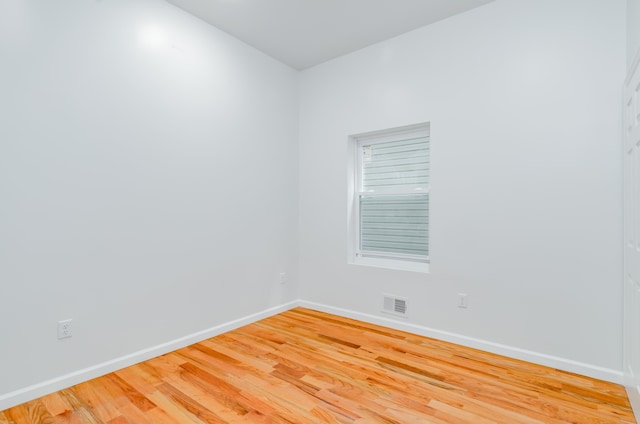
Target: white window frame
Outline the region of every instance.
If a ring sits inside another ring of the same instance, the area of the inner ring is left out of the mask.
[[[349,263],[353,264],[420,272],[428,272],[430,260],[429,256],[394,253],[364,251],[360,249],[360,198],[372,192],[362,191],[363,184],[362,177],[362,146],[395,141],[399,141],[411,138],[429,137],[430,144],[430,122],[418,124],[353,135],[349,136],[349,159],[350,163],[349,172],[349,218],[348,222],[349,244],[348,248],[349,256]],[[430,194],[430,181],[428,186],[412,190],[385,191],[384,193],[377,193],[386,196],[413,194]]]

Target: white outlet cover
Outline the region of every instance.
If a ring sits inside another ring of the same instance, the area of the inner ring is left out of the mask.
[[[72,337],[72,329],[71,324],[72,320],[70,319],[68,320],[63,320],[58,322],[57,333],[58,340],[59,339],[63,339]]]
[[[468,307],[468,294],[464,293],[459,293],[458,296],[458,307],[463,309],[467,309]]]

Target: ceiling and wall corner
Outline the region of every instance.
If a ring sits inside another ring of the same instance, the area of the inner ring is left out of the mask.
[[[334,58],[483,5],[495,0],[285,0],[167,0],[222,30],[298,70],[305,69]]]

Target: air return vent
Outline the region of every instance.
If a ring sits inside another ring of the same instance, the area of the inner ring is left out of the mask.
[[[406,317],[407,311],[407,299],[392,295],[387,294],[383,294],[384,301],[383,302],[383,312],[395,315],[400,316]]]

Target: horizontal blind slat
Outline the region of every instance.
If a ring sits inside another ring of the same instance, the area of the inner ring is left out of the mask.
[[[429,249],[428,242],[428,236],[429,194],[422,194],[396,195],[360,195],[360,250],[367,251],[394,253],[401,253],[428,256]]]
[[[422,168],[424,167],[428,167],[428,156],[421,157],[403,158],[399,159],[383,160],[379,160],[375,162],[370,162],[363,170],[365,175],[377,169],[382,169],[392,167],[402,167],[402,166],[415,168],[418,167]],[[398,168],[398,170],[403,170],[402,168]]]
[[[362,191],[382,191],[416,189],[417,188],[426,189],[429,183],[429,137],[421,137],[403,140],[366,145],[362,145]]]
[[[417,145],[424,146],[424,139],[429,137],[415,137],[401,140],[395,140],[386,142],[378,143],[377,145],[381,150],[388,149],[394,149],[403,146],[408,146]],[[428,147],[428,143],[426,146]]]

